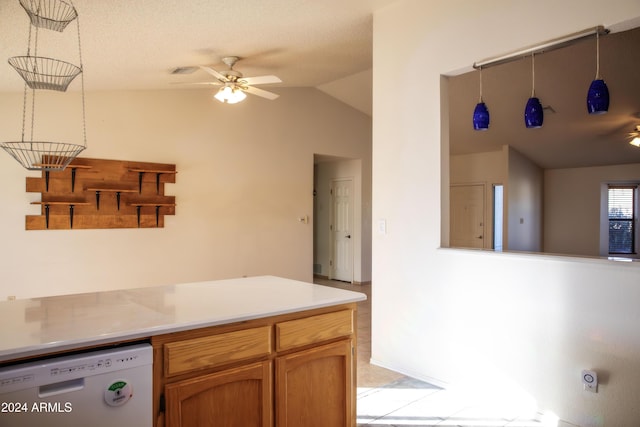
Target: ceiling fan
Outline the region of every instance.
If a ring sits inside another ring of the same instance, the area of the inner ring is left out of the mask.
[[[247,93],[271,100],[278,98],[278,94],[254,87],[253,85],[281,83],[281,79],[273,75],[268,75],[252,77],[244,77],[242,73],[233,68],[235,64],[240,58],[236,56],[228,56],[221,59],[228,66],[228,70],[217,71],[207,66],[200,66],[198,67],[215,77],[216,81],[191,83],[189,84],[201,84],[222,86],[214,96],[218,101],[232,104],[239,102],[245,99]]]
[[[632,145],[640,148],[640,125],[636,125],[634,131],[628,134],[629,142]]]

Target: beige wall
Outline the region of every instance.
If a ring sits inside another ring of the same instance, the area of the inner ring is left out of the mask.
[[[374,362],[426,380],[473,391],[469,394],[504,404],[510,403],[552,413],[576,426],[631,426],[640,424],[640,337],[637,333],[640,265],[627,263],[521,254],[439,249],[441,241],[446,241],[446,220],[441,230],[441,211],[447,215],[449,174],[446,103],[441,103],[441,75],[455,70],[470,69],[472,62],[600,24],[607,26],[640,16],[640,4],[635,0],[599,1],[595,0],[529,1],[399,0],[374,14],[373,113],[373,224],[384,218],[387,222],[387,234],[373,233],[372,357]],[[595,369],[604,375],[597,395],[584,392],[580,383],[581,369]],[[397,85],[398,80],[412,84]]]
[[[637,182],[640,178],[640,164],[612,166],[559,169],[545,170],[545,211],[544,248],[545,252],[591,256],[601,256],[601,251],[600,229],[601,225],[601,185],[613,183]],[[608,246],[605,240],[606,252],[602,252],[605,257],[608,251]]]
[[[0,153],[0,237],[0,300],[14,294],[18,298],[255,275],[270,274],[308,281],[312,279],[312,222],[303,224],[297,220],[307,214],[313,221],[313,154],[318,152],[370,161],[371,121],[369,117],[314,89],[280,88],[281,97],[274,102],[253,97],[238,105],[223,105],[214,100],[208,90],[98,92],[86,94],[88,146],[83,157],[175,163],[178,171],[177,182],[166,187],[166,192],[176,196],[176,216],[165,217],[165,229],[134,229],[51,231],[24,231],[25,215],[40,213],[30,202],[39,200],[39,195],[25,193],[25,177],[39,175],[25,170],[7,154]],[[62,98],[42,92],[37,105],[52,113],[38,115],[36,139],[73,138],[80,132],[69,121],[79,117],[78,93],[68,93]],[[20,137],[22,94],[0,94],[0,140],[14,140]]]
[[[507,228],[505,234],[505,250],[535,252],[542,252],[543,227],[543,170],[525,156],[513,148],[508,146],[507,150],[508,156],[508,178],[505,190],[506,222]]]

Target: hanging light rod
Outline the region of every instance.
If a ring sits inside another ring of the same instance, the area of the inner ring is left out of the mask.
[[[473,64],[474,69],[485,68],[502,64],[540,53],[557,49],[574,43],[585,38],[598,34],[603,35],[607,34],[611,31],[600,25],[547,41],[508,53],[478,61]]]

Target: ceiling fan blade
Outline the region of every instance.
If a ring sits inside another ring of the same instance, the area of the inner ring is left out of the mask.
[[[283,81],[276,76],[272,75],[263,75],[265,76],[247,77],[243,77],[238,80],[248,85],[265,84],[280,83]]]
[[[249,93],[255,95],[271,100],[273,100],[279,97],[279,95],[265,90],[256,88],[251,86],[246,86],[248,87],[243,88],[244,91]]]
[[[227,77],[213,69],[209,67],[205,66],[200,66],[200,68],[213,76],[220,81],[224,83],[230,81]]]
[[[170,84],[181,85],[214,85],[219,86],[224,84],[218,81],[209,81],[207,82],[170,82]]]

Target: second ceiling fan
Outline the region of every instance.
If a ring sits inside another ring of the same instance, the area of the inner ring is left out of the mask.
[[[281,83],[281,79],[273,75],[268,75],[252,77],[244,77],[242,73],[233,68],[235,64],[240,58],[236,56],[228,56],[221,59],[229,67],[227,70],[217,71],[207,66],[200,66],[198,67],[215,77],[216,81],[193,83],[194,84],[202,84],[222,86],[218,92],[214,96],[217,100],[231,104],[239,102],[245,99],[247,93],[271,100],[278,98],[278,94],[254,87],[253,85]]]

